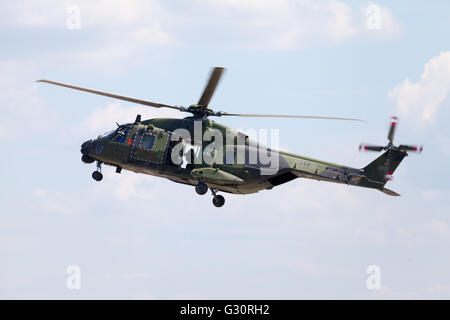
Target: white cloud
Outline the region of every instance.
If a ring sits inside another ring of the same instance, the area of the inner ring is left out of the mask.
[[[128,174],[114,175],[109,177],[111,185],[113,186],[113,194],[121,201],[126,201],[133,198],[135,199],[151,201],[158,199],[158,194],[151,190],[148,185],[146,187],[145,183],[154,182],[155,178],[143,174],[127,173]]]
[[[326,273],[330,271],[322,264],[315,261],[311,258],[303,258],[302,256],[301,261],[299,261],[294,263],[291,267],[293,270],[297,271],[303,275],[305,275],[309,277],[316,277],[321,276]],[[333,269],[334,272],[337,269]]]
[[[176,46],[206,44],[212,43],[216,46],[235,46],[249,48],[276,50],[293,50],[323,44],[338,44],[351,40],[366,37],[380,37],[396,35],[400,27],[387,8],[380,7],[381,24],[379,29],[369,30],[366,25],[366,14],[363,8],[359,8],[340,1],[280,0],[275,1],[233,0],[216,0],[208,2],[193,1],[181,3],[176,11],[165,2],[136,0],[94,1],[80,0],[75,3],[80,9],[81,31],[67,29],[68,14],[66,8],[74,2],[68,0],[60,1],[37,0],[9,2],[2,5],[2,18],[0,23],[9,27],[32,28],[45,28],[47,32],[55,32],[55,40],[63,34],[66,47],[61,51],[49,50],[45,56],[65,67],[75,67],[100,68],[110,71],[122,68],[120,62],[134,60],[138,57],[147,57],[151,49],[172,48]],[[73,39],[73,43],[68,43],[66,39]]]
[[[126,279],[148,279],[152,278],[151,274],[145,273],[133,273],[129,274],[125,274],[124,277]]]
[[[62,43],[60,49],[54,50],[53,44],[43,44],[49,48],[44,57],[53,63],[58,63],[65,68],[90,68],[114,71],[121,68],[119,62],[130,60],[147,52],[150,48],[164,46],[170,44],[172,40],[168,33],[163,30],[161,21],[167,21],[166,14],[156,1],[126,0],[105,1],[107,0],[93,1],[81,0],[74,2],[70,0],[59,1],[38,0],[34,1],[15,1],[2,4],[0,8],[2,12],[0,25],[12,28],[22,28],[45,29],[45,32],[54,34],[53,41]],[[71,30],[66,26],[71,18],[71,13],[67,11],[70,6],[77,6],[80,11],[80,29]],[[42,46],[39,51],[43,53]],[[69,43],[67,39],[73,39]]]
[[[433,120],[436,116],[438,109],[447,97],[450,87],[450,51],[442,52],[439,56],[431,58],[424,66],[424,71],[418,82],[411,82],[408,77],[400,84],[388,92],[388,94],[395,104],[396,110],[399,115],[408,117],[416,121],[424,121],[428,122]]]
[[[36,77],[36,69],[34,64],[26,61],[18,62],[20,61],[0,61],[0,86],[2,89],[0,92],[0,139],[5,139],[13,133],[15,137],[22,135],[27,130],[31,129],[39,132],[48,129],[48,123],[55,123],[56,115],[43,100],[39,98],[35,81]],[[18,124],[23,130],[18,129]]]
[[[76,1],[68,0],[59,1],[49,0],[40,0],[28,1],[22,0],[2,3],[2,10],[5,14],[1,23],[12,26],[31,27],[52,27],[56,28],[60,27],[65,28],[67,20],[71,13],[67,11],[69,6],[75,6],[79,8],[82,26],[89,27],[106,28],[113,27],[132,26],[145,21],[150,18],[155,18],[155,15],[161,10],[155,1],[129,0],[100,0],[96,1],[80,0]]]
[[[75,203],[71,197],[66,194],[59,192],[55,192],[44,189],[32,189],[32,195],[34,199],[33,206],[39,210],[47,213],[68,214],[74,212]]]
[[[407,291],[401,291],[395,290],[388,286],[382,285],[381,290],[374,290],[371,295],[372,297],[380,299],[448,299],[450,296],[450,286],[445,284],[438,284],[430,287],[424,288]]]
[[[432,221],[427,224],[427,229],[432,233],[439,236],[447,236],[449,231],[449,229],[448,225],[445,221],[433,219]]]
[[[378,30],[369,30],[366,25],[365,11],[352,6],[340,1],[311,1],[307,0],[299,1],[284,0],[274,1],[260,1],[246,0],[242,1],[228,0],[216,0],[209,3],[210,7],[210,20],[213,16],[217,24],[224,26],[219,31],[225,28],[235,33],[234,42],[240,45],[266,49],[285,50],[297,49],[319,44],[338,44],[348,40],[374,36],[376,37],[391,36],[397,34],[400,29],[399,24],[392,16],[389,9],[378,6],[382,23]]]
[[[102,172],[104,176],[102,182],[92,184],[88,191],[88,194],[80,196],[93,196],[92,200],[93,202],[97,198],[103,199],[111,196],[119,202],[126,203],[131,200],[135,201],[139,201],[143,203],[148,202],[148,203],[159,200],[167,192],[162,185],[160,178],[140,173],[135,173],[123,170],[121,174],[116,174],[114,170],[105,166],[103,166]],[[86,179],[91,179],[87,175]]]
[[[421,191],[421,199],[424,201],[430,202],[434,202],[440,200],[444,197],[445,193],[443,190],[437,189],[432,189],[428,190],[425,190]]]
[[[287,212],[298,211],[311,213],[324,211],[336,206],[343,206],[349,209],[359,206],[359,198],[355,194],[355,188],[336,184],[331,184],[324,182],[318,182],[314,180],[299,178],[287,184],[277,188],[269,194],[265,191],[260,191],[264,194],[262,202],[267,202],[267,206],[276,202],[277,212]],[[323,194],[327,194],[328,202],[323,202]],[[276,190],[282,187],[282,190]],[[273,195],[277,200],[273,199]]]
[[[353,16],[352,8],[344,3],[336,1],[330,1],[329,7],[332,17],[329,23],[329,29],[331,38],[338,41],[353,37],[357,34],[358,31],[356,26],[352,23],[352,14]]]
[[[443,155],[447,157],[450,157],[450,138],[443,134],[439,132],[438,132],[435,137],[434,139],[434,143],[438,146]]]
[[[409,231],[409,230],[402,227],[397,227],[396,229],[396,233],[399,237],[400,241],[402,241],[402,244],[409,248],[413,248],[417,246],[419,243],[414,234]]]
[[[156,45],[158,44],[163,45],[169,43],[169,38],[168,34],[162,31],[158,25],[152,25],[154,26],[141,28],[134,31],[131,35],[134,41],[150,45]]]
[[[3,14],[0,24],[8,26],[21,26],[26,27],[47,26],[56,24],[58,22],[65,25],[65,5],[63,1],[59,2],[48,0],[28,1],[20,0],[18,1],[2,3],[2,10]]]

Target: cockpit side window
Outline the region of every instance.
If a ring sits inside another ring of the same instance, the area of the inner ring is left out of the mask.
[[[125,143],[126,137],[130,128],[131,127],[127,126],[122,127],[122,126],[118,128],[116,132],[112,135],[111,140],[115,142],[121,143]]]

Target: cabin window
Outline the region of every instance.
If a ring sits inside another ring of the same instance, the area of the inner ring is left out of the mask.
[[[155,140],[155,136],[153,135],[146,134],[142,137],[141,144],[141,148],[148,149],[152,149],[154,145]]]

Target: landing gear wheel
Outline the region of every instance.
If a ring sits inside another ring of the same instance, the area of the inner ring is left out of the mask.
[[[101,162],[99,161],[97,161],[96,168],[97,166],[97,170],[92,173],[92,177],[96,182],[97,180],[97,182],[102,180],[103,178],[103,176],[101,172]]]
[[[195,190],[197,194],[202,195],[206,194],[208,190],[208,186],[204,183],[203,182],[199,182],[195,187]]]
[[[214,195],[213,202],[214,206],[218,207],[222,207],[223,206],[225,202],[225,198],[221,195],[216,195],[215,197]]]
[[[102,173],[98,171],[94,171],[92,174],[92,178],[97,181],[101,181],[103,178],[103,177]]]

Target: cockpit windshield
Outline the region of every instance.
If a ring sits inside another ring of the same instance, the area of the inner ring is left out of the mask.
[[[110,140],[121,143],[124,143],[126,139],[126,137],[130,128],[130,125],[122,125],[115,129],[110,131],[100,136],[100,137],[104,137]]]
[[[109,139],[116,133],[118,129],[113,129],[115,130],[111,130],[99,136],[99,138],[103,138],[105,137]]]
[[[130,126],[120,126],[114,134],[112,135],[111,140],[117,142],[121,143],[125,143],[126,137],[130,128]]]

